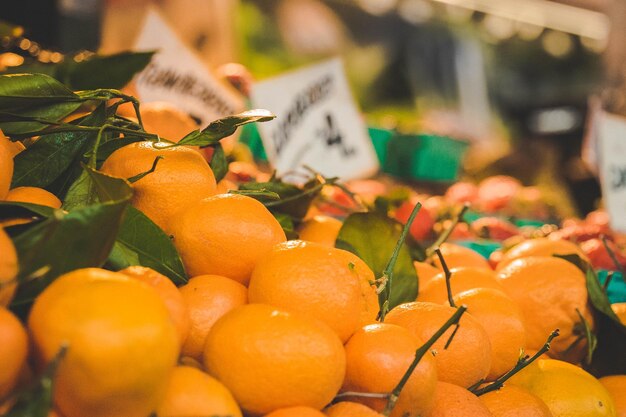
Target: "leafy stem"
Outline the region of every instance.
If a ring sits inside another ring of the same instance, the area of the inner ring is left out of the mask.
[[[453,325],[458,325],[462,315],[464,314],[467,308],[464,306],[460,306],[455,312],[429,340],[417,350],[413,361],[399,382],[389,396],[389,398],[385,408],[382,414],[386,416],[390,415],[398,400],[402,390],[408,381],[410,377],[422,358],[430,349],[435,342]]]
[[[473,393],[478,396],[500,389],[507,380],[533,362],[550,349],[550,345],[553,339],[559,336],[559,330],[555,329],[548,337],[547,341],[537,353],[531,357],[525,356],[520,358],[514,367],[491,383],[483,387],[472,390]]]
[[[624,269],[623,269],[621,264],[617,258],[614,252],[610,247],[608,243],[607,237],[604,235],[602,235],[601,239],[604,246],[611,259],[615,266],[617,271],[619,271],[624,277]]]
[[[441,252],[440,248],[435,248],[435,252],[439,259],[441,264],[444,271],[448,300],[451,307],[456,307],[455,303],[453,299],[451,287],[451,280],[452,274],[449,268],[446,263],[444,258]]]

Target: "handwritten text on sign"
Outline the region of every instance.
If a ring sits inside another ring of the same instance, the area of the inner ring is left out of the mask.
[[[611,227],[616,230],[622,232],[626,232],[626,118],[605,113],[601,113],[598,128],[599,129],[600,171],[604,199],[606,207],[610,216]]]
[[[209,70],[177,36],[158,13],[154,9],[150,9],[146,17],[143,28],[135,45],[135,50],[158,50],[151,62],[136,78],[136,86],[141,102],[162,101],[170,102],[199,120],[204,127],[214,120],[226,116],[238,113],[243,110],[244,106],[243,100],[214,77]]]
[[[286,74],[260,83],[253,87],[252,96],[254,107],[270,109],[277,116],[276,120],[259,126],[264,145],[269,159],[279,175],[302,170],[302,166],[308,166],[326,176],[336,176],[346,179],[362,177],[373,174],[378,168],[378,161],[365,127],[351,95],[340,59],[334,59],[320,64]]]

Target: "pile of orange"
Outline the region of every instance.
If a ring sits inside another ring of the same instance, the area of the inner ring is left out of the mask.
[[[626,375],[598,380],[576,366],[585,356],[587,342],[580,328],[594,326],[584,275],[576,266],[552,254],[584,254],[573,244],[544,239],[528,240],[504,254],[495,271],[480,254],[449,242],[440,247],[450,272],[450,293],[442,264],[436,257],[415,263],[421,287],[417,299],[394,307],[380,323],[377,276],[359,256],[334,247],[342,221],[324,215],[310,216],[299,228],[301,240],[289,240],[273,214],[260,201],[241,194],[219,193],[212,169],[198,149],[148,141],[130,144],[114,152],[101,167],[103,173],[127,179],[149,170],[158,156],[155,170],[133,183],[133,203],[170,236],[191,279],[177,288],[166,276],[146,267],[136,266],[117,271],[94,268],[78,269],[58,277],[38,296],[24,322],[7,309],[15,292],[19,261],[10,236],[0,227],[0,416],[14,405],[15,395],[55,361],[53,414],[62,417],[189,417],[198,416],[335,417],[544,416],[625,416]],[[10,188],[15,150],[6,138],[0,135],[0,200],[21,201],[60,209],[63,203],[48,191],[32,187]],[[476,396],[471,390],[496,380],[516,365],[521,355],[541,349],[550,333],[557,327],[562,335],[553,341],[548,359],[539,359],[512,378],[499,390]],[[420,349],[463,304],[468,308],[457,326],[449,327],[420,360],[397,397],[391,396]],[[177,136],[189,126],[189,120],[172,118],[183,127],[167,126],[163,136]]]

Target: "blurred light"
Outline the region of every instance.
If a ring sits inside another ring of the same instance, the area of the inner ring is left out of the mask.
[[[594,53],[600,54],[605,50],[607,43],[607,39],[601,40],[585,37],[580,37],[581,43],[585,48]]]
[[[5,53],[1,55],[0,56],[0,66],[7,67],[14,67],[22,65],[24,61],[23,57],[14,53]]]
[[[367,12],[374,15],[382,15],[389,12],[396,7],[397,0],[358,0],[358,3],[361,8]]]
[[[31,46],[31,41],[27,39],[22,39],[19,44],[19,48],[23,50],[28,50]]]
[[[515,33],[515,27],[514,22],[508,19],[503,18],[491,15],[488,15],[483,22],[484,27],[490,35],[494,37],[496,40],[501,41],[511,38]]]
[[[547,31],[542,38],[542,45],[545,51],[549,54],[553,56],[558,58],[565,57],[573,51],[574,45],[571,36],[562,32],[552,31]]]
[[[40,53],[41,49],[39,45],[37,43],[33,42],[32,41],[30,48],[28,49],[29,53],[33,56],[37,56]]]
[[[572,130],[580,126],[581,122],[581,115],[575,108],[567,107],[560,107],[539,111],[532,116],[530,121],[531,127],[535,132],[542,134],[551,134],[564,133]]]
[[[411,23],[416,24],[423,23],[431,19],[434,13],[434,9],[431,3],[424,0],[405,0],[400,2],[397,8],[397,12],[401,18]]]
[[[43,63],[49,63],[51,60],[51,52],[47,50],[43,50],[39,53],[38,58],[38,60]]]
[[[53,52],[50,56],[50,61],[53,63],[58,63],[62,61],[63,60],[63,56],[61,53],[57,52]]]
[[[537,39],[543,32],[544,28],[540,26],[526,23],[518,22],[517,33],[519,38],[526,41],[533,41]]]

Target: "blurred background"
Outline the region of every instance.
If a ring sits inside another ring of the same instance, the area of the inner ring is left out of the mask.
[[[35,42],[18,46],[44,61],[64,59],[58,52],[94,51],[112,53],[130,49],[140,29],[142,19],[148,7],[157,7],[184,41],[214,70],[231,61],[243,64],[257,81],[332,56],[342,56],[354,94],[369,125],[407,132],[431,132],[470,142],[461,175],[477,180],[495,174],[506,174],[553,193],[566,211],[582,215],[596,208],[601,193],[591,165],[584,160],[583,143],[590,137],[588,120],[598,106],[625,115],[624,78],[626,71],[626,2],[622,0],[179,0],[23,0],[4,4],[0,19],[25,27],[25,37]]]

